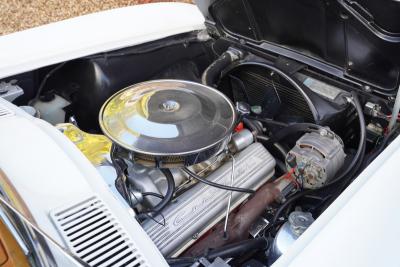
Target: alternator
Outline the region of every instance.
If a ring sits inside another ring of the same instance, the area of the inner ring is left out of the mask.
[[[301,181],[303,187],[313,189],[321,187],[332,179],[337,172],[342,167],[346,155],[343,149],[344,145],[340,137],[327,128],[323,128],[316,132],[307,133],[300,138],[296,143],[296,145],[288,154],[286,158],[286,164],[289,169],[295,167],[295,174]]]

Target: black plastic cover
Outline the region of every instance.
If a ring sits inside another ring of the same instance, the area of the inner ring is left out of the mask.
[[[279,46],[308,58],[322,62],[340,70],[344,75],[372,86],[381,92],[387,94],[391,94],[395,92],[399,84],[400,66],[400,21],[397,17],[400,13],[400,1],[381,0],[280,0],[201,0],[196,2],[210,25],[214,24],[217,30],[222,34],[239,38],[253,45],[270,44]]]

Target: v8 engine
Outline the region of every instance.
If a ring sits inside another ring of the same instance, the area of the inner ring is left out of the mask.
[[[257,121],[251,117],[252,110],[245,101],[235,105],[222,92],[201,84],[179,80],[156,80],[133,85],[118,92],[105,102],[100,112],[100,126],[107,138],[87,134],[72,125],[64,124],[57,126],[81,148],[110,184],[115,180],[115,193],[134,209],[138,220],[165,257],[177,257],[181,255],[199,256],[208,248],[217,248],[246,240],[250,232],[256,237],[266,231],[270,224],[267,219],[260,223],[260,219],[265,215],[265,208],[276,202],[281,202],[300,187],[316,189],[329,182],[343,164],[345,155],[340,137],[327,127],[305,128],[306,133],[298,140],[289,152],[275,141],[271,141],[263,133],[264,129],[263,120]],[[277,165],[280,159],[270,154],[276,150],[283,156],[286,167]],[[280,177],[275,176],[277,167],[280,173],[288,172]]]
[[[107,101],[100,112],[100,124],[104,132],[114,142],[111,155],[118,171],[119,190],[132,206],[137,208],[138,216],[143,222],[143,227],[165,256],[176,256],[180,254],[222,219],[247,199],[249,194],[258,189],[274,175],[275,160],[261,143],[254,143],[254,136],[250,131],[244,130],[234,133],[233,129],[237,122],[237,112],[232,103],[224,95],[212,88],[199,84],[175,80],[158,80],[144,83],[125,89]],[[193,182],[196,177],[199,182]]]
[[[82,131],[74,124],[61,124],[57,127],[76,144],[103,176],[117,198],[133,211],[136,219],[171,265],[188,266],[199,263],[199,259],[214,260],[221,258],[238,260],[241,255],[250,255],[255,251],[263,251],[262,256],[256,254],[267,265],[272,264],[307,228],[361,169],[366,148],[365,118],[357,95],[302,73],[290,74],[280,67],[283,63],[270,64],[265,60],[235,49],[228,49],[202,72],[201,83],[186,80],[159,79],[138,83],[116,92],[106,100],[100,110],[99,123],[103,135],[94,135]],[[349,127],[341,127],[344,120]]]

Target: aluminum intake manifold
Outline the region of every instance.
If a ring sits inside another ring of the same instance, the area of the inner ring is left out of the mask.
[[[224,217],[227,205],[228,197],[230,192],[200,183],[178,197],[163,210],[161,215],[153,220],[149,219],[143,223],[143,227],[148,234],[160,250],[164,256],[177,256]],[[268,151],[259,143],[255,143],[235,155],[235,169],[234,186],[256,190],[273,176],[274,173],[275,161]],[[215,183],[230,185],[231,172],[232,168],[231,162],[227,162],[220,167],[208,176],[207,179]],[[232,197],[231,211],[249,197],[247,193],[233,192]],[[160,223],[165,220],[165,224]]]

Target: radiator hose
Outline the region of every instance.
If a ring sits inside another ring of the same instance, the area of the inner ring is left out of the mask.
[[[232,63],[242,58],[243,56],[242,52],[238,50],[230,48],[227,51],[220,55],[218,59],[217,59],[210,65],[207,68],[203,73],[201,79],[203,84],[208,86],[215,87],[218,81],[221,76],[222,71],[226,68]]]
[[[268,143],[270,138],[264,135],[263,134],[263,127],[256,122],[244,116],[243,121],[244,125],[251,130],[251,132],[255,133],[256,137],[256,140],[264,144],[264,143]],[[284,161],[288,152],[280,143],[276,142],[272,143],[274,150],[278,152],[281,156],[281,160],[283,160]]]

